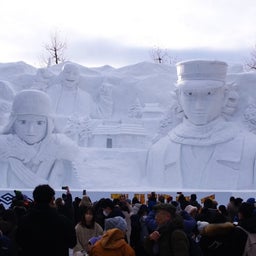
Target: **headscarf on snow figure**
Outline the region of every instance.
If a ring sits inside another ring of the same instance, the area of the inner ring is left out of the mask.
[[[54,187],[59,187],[65,184],[71,187],[79,187],[76,169],[74,167],[74,161],[78,153],[78,149],[76,145],[64,135],[53,133],[54,128],[51,104],[50,99],[46,93],[38,90],[23,90],[15,96],[12,107],[12,111],[10,117],[9,122],[3,131],[3,133],[0,137],[0,169],[1,175],[0,188],[33,188],[37,185],[47,183]]]

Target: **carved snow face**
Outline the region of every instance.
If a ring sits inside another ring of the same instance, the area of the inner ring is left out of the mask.
[[[66,86],[71,87],[75,86],[77,83],[79,79],[79,71],[77,67],[73,65],[69,64],[68,64],[66,65],[65,65],[63,70],[62,73],[63,82],[64,81]]]
[[[186,117],[189,121],[195,125],[204,125],[210,122],[220,116],[221,114],[225,98],[225,90],[223,86],[216,87],[207,85],[206,81],[198,81],[196,86],[190,86],[188,85],[180,88],[180,93],[179,95],[180,103],[184,111]]]
[[[17,118],[14,123],[14,131],[20,139],[27,143],[27,144],[32,145],[39,142],[45,138],[47,130],[47,119],[45,116],[35,115],[23,114],[25,115],[18,115]]]

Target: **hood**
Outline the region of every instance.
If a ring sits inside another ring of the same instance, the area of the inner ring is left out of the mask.
[[[102,247],[106,249],[116,249],[121,247],[126,243],[124,239],[124,233],[120,230],[116,228],[115,228],[107,231],[102,237],[100,241]]]

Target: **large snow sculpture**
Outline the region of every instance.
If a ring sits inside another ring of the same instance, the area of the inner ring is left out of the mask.
[[[64,135],[53,133],[54,129],[52,111],[50,99],[44,92],[37,90],[24,90],[15,95],[12,106],[12,110],[9,121],[0,137],[0,188],[32,188],[41,183],[48,183],[54,187],[59,188],[64,185],[68,185],[74,188],[80,188],[75,167],[75,163],[76,157],[80,154],[76,145]]]
[[[227,64],[219,61],[194,60],[177,63],[177,73],[178,77],[176,91],[179,103],[184,112],[184,117],[182,122],[168,133],[168,135],[156,142],[149,150],[147,162],[147,176],[149,185],[163,188],[208,189],[228,190],[239,189],[255,189],[255,176],[256,138],[253,134],[242,131],[235,124],[224,119],[222,113],[225,115],[227,111],[222,109],[229,103],[228,98],[237,98],[232,94],[230,97],[226,80]]]

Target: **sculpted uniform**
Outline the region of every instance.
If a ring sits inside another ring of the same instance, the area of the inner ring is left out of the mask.
[[[197,127],[185,121],[172,130],[167,136],[163,138],[151,147],[148,155],[147,170],[147,175],[149,183],[155,186],[170,188],[203,189],[225,189],[229,190],[238,189],[254,189],[256,184],[255,180],[256,138],[247,132],[242,132],[234,128],[234,124],[219,119],[203,127]]]

